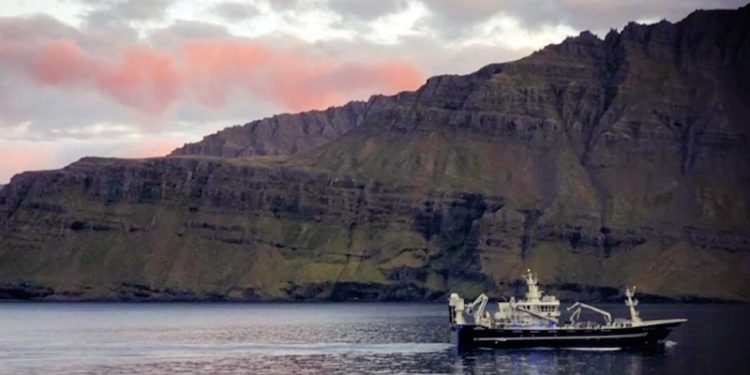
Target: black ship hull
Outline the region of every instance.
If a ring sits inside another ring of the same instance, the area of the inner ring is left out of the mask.
[[[451,325],[451,342],[461,348],[483,347],[494,348],[527,348],[534,347],[557,348],[631,348],[652,346],[665,339],[673,328],[681,324],[685,320],[672,320],[633,327],[611,328],[581,328],[499,329],[492,329],[476,325]]]

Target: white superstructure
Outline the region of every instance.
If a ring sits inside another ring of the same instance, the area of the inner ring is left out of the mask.
[[[517,301],[514,296],[507,302],[499,302],[497,311],[494,315],[494,325],[500,327],[529,326],[553,326],[558,324],[560,313],[560,301],[554,296],[545,296],[538,286],[538,279],[529,271],[521,277],[526,281],[528,289],[525,298]]]

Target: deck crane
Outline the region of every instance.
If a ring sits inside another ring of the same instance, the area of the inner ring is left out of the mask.
[[[484,312],[489,299],[484,293],[480,294],[472,303],[466,303],[458,294],[454,293],[449,297],[450,315],[451,322],[455,322],[457,324],[468,324],[464,318],[464,312],[466,312],[472,316],[474,321],[473,324],[489,324],[490,320],[489,313]]]
[[[574,310],[569,319],[571,323],[576,323],[580,315],[582,308],[585,308],[601,315],[604,317],[605,321],[608,325],[612,323],[612,315],[608,312],[590,305],[585,304],[580,302],[577,302],[571,306],[567,308],[567,312],[568,311]]]
[[[466,309],[469,313],[473,315],[475,324],[480,324],[484,321],[489,321],[490,318],[488,313],[485,313],[485,309],[489,299],[483,292],[472,302],[466,305]]]

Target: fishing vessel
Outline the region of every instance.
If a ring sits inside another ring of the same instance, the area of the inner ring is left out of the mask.
[[[560,302],[555,296],[543,294],[538,285],[538,280],[529,270],[521,276],[525,281],[528,289],[524,299],[516,299],[512,297],[506,301],[498,302],[496,311],[492,312],[486,310],[489,299],[484,293],[471,303],[467,303],[456,293],[451,294],[449,300],[451,331],[451,342],[461,348],[474,347],[517,348],[523,347],[614,348],[629,348],[655,345],[666,338],[672,329],[687,321],[686,319],[643,320],[637,309],[638,301],[634,299],[635,287],[627,287],[625,293],[625,303],[629,309],[630,317],[613,319],[612,314],[602,309],[580,302],[576,302],[566,309],[568,314],[566,322],[561,322]],[[583,309],[591,311],[601,316],[601,322],[587,321],[579,321]]]

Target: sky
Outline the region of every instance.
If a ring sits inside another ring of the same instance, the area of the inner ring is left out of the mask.
[[[587,29],[603,37],[611,28],[620,29],[629,21],[647,23],[662,20],[678,21],[695,9],[738,8],[745,0],[265,0],[230,1],[210,0],[1,0],[0,5],[0,184],[7,183],[13,175],[22,171],[60,168],[84,156],[141,157],[162,156],[186,142],[194,142],[221,129],[278,113],[320,109],[377,94],[390,94],[418,88],[432,74],[467,74],[489,63],[511,61]]]

